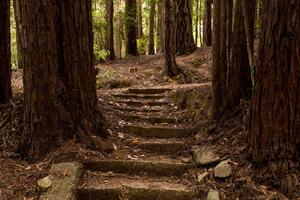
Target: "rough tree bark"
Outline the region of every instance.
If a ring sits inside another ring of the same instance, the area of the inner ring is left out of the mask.
[[[55,2],[48,0],[43,1],[29,0],[22,0],[21,4],[28,8],[22,10],[23,22],[24,29],[23,34],[27,35],[23,52],[24,60],[24,79],[25,117],[25,128],[23,136],[23,141],[20,147],[19,151],[33,161],[37,159],[51,149],[62,144],[64,140],[71,138],[76,138],[91,147],[95,146],[95,138],[91,135],[96,134],[106,136],[105,121],[102,113],[97,106],[95,71],[93,64],[93,40],[91,6],[91,0],[86,0],[82,1],[76,0],[59,0]]]
[[[143,1],[141,0],[136,0],[137,2],[137,32],[136,32],[137,34],[137,38],[142,38],[144,36],[143,29],[143,16],[142,7]]]
[[[192,23],[192,19],[191,12],[192,14],[191,0],[179,0],[181,1],[176,1],[176,10],[174,10],[176,13],[176,20],[177,24],[176,35],[176,53],[179,55],[188,54],[193,52],[196,50],[196,46],[194,42],[193,33]]]
[[[8,102],[8,101],[12,94],[11,81],[11,59],[10,38],[10,1],[5,0],[0,2],[0,104]]]
[[[204,20],[204,27],[203,25],[204,31],[203,35],[204,37],[204,42],[206,46],[211,46],[212,44],[212,35],[211,20],[212,16],[211,15],[212,0],[205,0],[204,5],[204,17],[203,22]]]
[[[213,22],[212,49],[212,101],[212,119],[217,120],[219,119],[224,110],[223,105],[224,98],[222,95],[221,87],[221,83],[222,85],[220,71],[221,73],[220,52],[220,39],[221,21],[220,16],[221,18],[221,1],[217,0],[213,0],[214,7],[213,18],[214,24]]]
[[[158,36],[158,53],[165,53],[165,13],[164,2],[163,0],[159,0],[158,4],[158,21],[157,19],[158,26],[157,24],[158,30],[157,29]]]
[[[250,151],[253,160],[264,166],[272,163],[273,168],[268,168],[272,179],[275,180],[281,180],[281,186],[282,192],[289,195],[290,199],[296,199],[300,197],[291,196],[300,189],[290,187],[297,183],[297,172],[299,178],[299,167],[294,173],[293,166],[298,167],[292,163],[299,162],[300,144],[300,106],[299,102],[300,96],[300,29],[300,1],[296,1],[276,0],[276,2],[269,0],[262,1],[263,15],[260,43],[258,52],[256,82],[253,93],[251,112],[250,135],[251,133],[250,146]]]
[[[109,45],[110,53],[109,57],[112,61],[115,57],[114,44],[114,24],[113,20],[114,14],[114,5],[113,0],[106,0],[108,1],[108,5],[109,9],[108,8],[109,14],[108,12],[109,18]]]
[[[197,48],[198,42],[198,37],[199,23],[199,0],[196,0],[196,9],[195,24],[195,44]]]
[[[241,98],[249,98],[251,95],[251,87],[252,89],[250,69],[247,51],[247,43],[246,39],[245,30],[242,7],[242,0],[237,0],[236,2],[235,9],[233,27],[233,35],[234,35],[232,43],[232,48],[231,63],[230,68],[228,72],[228,96],[227,101],[228,105],[232,108],[239,105]],[[251,29],[254,30],[254,15],[248,17],[251,22]],[[250,0],[246,3],[252,4],[254,0]],[[251,34],[254,34],[253,30]]]
[[[154,33],[155,17],[155,0],[150,0],[150,9],[149,26],[149,39],[148,54],[151,55],[155,54],[154,45]]]
[[[176,60],[176,33],[177,23],[175,17],[176,2],[175,1],[177,0],[164,0],[165,16],[165,59],[166,73],[169,77],[173,77],[179,74],[180,72],[179,68],[177,67]]]
[[[117,18],[117,30],[115,35],[116,37],[115,47],[116,57],[120,59],[122,55],[122,34],[123,26],[122,22],[121,5],[121,0],[117,0],[116,2]]]
[[[126,0],[125,3],[125,17],[126,35],[127,39],[126,46],[126,54],[135,56],[138,55],[137,45],[136,32],[136,12],[137,8],[136,4],[136,0]]]
[[[23,68],[22,66],[23,58],[22,60],[22,55],[21,51],[23,47],[21,35],[21,31],[22,25],[21,18],[22,20],[21,11],[20,0],[13,0],[14,13],[16,26],[16,32],[17,50],[18,67],[19,69]]]

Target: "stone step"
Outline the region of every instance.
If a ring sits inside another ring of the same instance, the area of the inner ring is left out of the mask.
[[[115,101],[120,104],[125,104],[129,106],[133,106],[135,107],[140,106],[138,107],[145,106],[168,106],[169,104],[168,102],[164,101]]]
[[[169,181],[171,179],[165,180],[144,178],[140,179],[135,177],[130,177],[115,175],[107,176],[95,175],[97,176],[88,179],[86,183],[76,189],[77,199],[80,200],[115,200],[119,199],[138,200],[179,200],[190,200],[195,199],[196,193],[184,183],[176,183],[176,180]]]
[[[118,98],[129,99],[155,99],[157,100],[165,98],[165,96],[163,95],[150,95],[134,94],[124,94],[120,93],[122,94],[114,94],[113,96]]]
[[[156,157],[152,158],[148,158],[144,160],[90,160],[84,161],[84,165],[86,169],[95,171],[108,172],[122,173],[127,174],[146,174],[150,176],[181,176],[187,172],[193,166],[190,164],[185,164],[177,160],[173,159],[163,159],[160,157]]]
[[[164,88],[129,88],[128,91],[128,93],[137,94],[161,94],[169,91],[172,89]]]
[[[148,152],[164,154],[175,154],[180,152],[186,150],[186,146],[187,146],[185,142],[180,141],[173,139],[134,139],[128,141],[130,144],[143,150]]]
[[[176,123],[178,119],[166,117],[159,117],[145,116],[130,114],[121,114],[120,117],[125,120],[131,121],[133,120],[146,122],[155,124],[164,123]]]
[[[135,135],[142,137],[149,138],[149,137],[156,138],[175,138],[188,137],[191,133],[191,131],[186,128],[178,127],[158,127],[160,126],[145,127],[137,125],[125,125],[124,128],[124,130]]]
[[[154,113],[166,111],[162,108],[144,108],[128,107],[117,107],[115,108],[121,111],[128,112],[135,112],[150,113]]]

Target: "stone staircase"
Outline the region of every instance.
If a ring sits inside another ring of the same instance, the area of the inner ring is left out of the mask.
[[[130,88],[123,92],[112,95],[118,115],[124,122],[121,128],[124,132],[120,138],[120,144],[114,153],[114,157],[110,159],[100,160],[89,160],[84,163],[85,169],[82,179],[76,191],[78,200],[122,199],[145,200],[176,200],[186,200],[196,199],[197,193],[195,187],[195,166],[191,161],[191,157],[189,149],[189,144],[192,139],[191,131],[188,127],[185,121],[184,112],[177,109],[172,103],[169,97],[171,89],[165,88]]]

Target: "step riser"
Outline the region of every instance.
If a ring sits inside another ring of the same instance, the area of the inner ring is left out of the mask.
[[[86,161],[84,164],[85,168],[89,170],[105,172],[109,172],[111,171],[116,173],[135,174],[139,174],[146,173],[150,176],[181,176],[189,170],[192,166],[187,164],[176,163],[164,163],[142,162],[128,161],[108,160],[105,160],[101,161]]]
[[[115,108],[121,111],[128,112],[137,112],[152,113],[162,112],[165,110],[159,109],[145,109],[131,108],[117,107]]]
[[[170,89],[162,89],[164,88],[160,89],[138,89],[130,88],[129,90],[128,88],[128,93],[139,94],[160,94],[170,91]]]
[[[143,96],[136,95],[124,94],[121,94],[117,95],[112,95],[117,98],[128,99],[137,99],[148,100],[146,99],[153,100],[157,100],[165,98],[165,96],[161,95],[141,95]]]
[[[140,121],[147,122],[155,124],[156,123],[176,123],[177,121],[177,120],[170,118],[164,118],[148,117],[143,117],[135,115],[121,115],[120,117],[125,120],[131,121],[135,120]]]
[[[143,106],[167,106],[169,105],[168,102],[142,102],[126,101],[117,101],[117,103],[121,104],[125,104],[129,106],[133,106],[135,107],[140,106],[138,107]]]
[[[162,154],[173,154],[178,153],[185,150],[185,144],[183,143],[179,143],[161,144],[156,144],[148,143],[150,144],[145,143],[147,144],[137,144],[136,146],[139,148],[148,152],[150,152]]]
[[[124,126],[124,129],[128,132],[141,137],[148,138],[178,138],[187,137],[190,135],[188,130],[182,129],[172,129],[154,128],[146,128],[131,126]]]
[[[152,199],[159,200],[192,200],[195,196],[193,192],[191,191],[181,191],[163,190],[159,190],[155,189],[151,190],[152,189],[136,188],[124,187],[123,189],[117,188],[105,189],[99,190],[101,189],[77,189],[77,199],[80,200],[104,200],[102,199],[109,200],[127,199],[134,200],[154,200]]]

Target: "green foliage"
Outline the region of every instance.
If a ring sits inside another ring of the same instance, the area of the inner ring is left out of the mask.
[[[146,54],[148,47],[148,42],[149,38],[145,36],[144,36],[141,38],[137,39],[137,42],[138,52],[143,55],[144,54]]]

